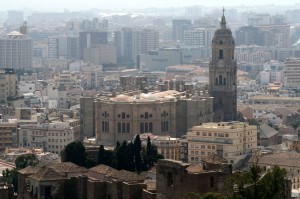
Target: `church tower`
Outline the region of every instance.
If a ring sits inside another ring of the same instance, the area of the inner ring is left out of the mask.
[[[237,103],[237,67],[235,59],[234,61],[234,56],[235,42],[231,30],[226,27],[226,22],[223,8],[223,15],[220,23],[221,27],[215,32],[212,42],[212,57],[209,66],[209,91],[211,96],[214,97],[214,101],[213,105],[214,109],[214,122],[225,121],[233,121],[236,119]]]

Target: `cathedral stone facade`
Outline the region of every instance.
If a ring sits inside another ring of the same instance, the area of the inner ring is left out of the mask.
[[[235,42],[231,30],[226,27],[226,22],[225,17],[223,12],[221,23],[221,28],[216,31],[212,41],[212,56],[209,67],[209,88],[210,94],[214,99],[213,105],[214,109],[214,122],[225,121],[232,121],[236,119],[237,103],[237,67],[235,59],[234,61],[234,56]]]

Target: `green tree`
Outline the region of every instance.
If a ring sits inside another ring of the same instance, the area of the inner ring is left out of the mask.
[[[135,171],[135,167],[134,152],[134,145],[131,141],[130,143],[128,143],[126,148],[124,156],[125,158],[124,170],[130,171],[134,172]]]
[[[229,198],[242,199],[275,199],[286,198],[286,194],[285,190],[287,190],[287,185],[285,179],[287,172],[283,169],[275,165],[269,172],[263,173],[262,169],[256,164],[250,165],[249,171],[245,172],[240,171],[233,174],[226,182],[224,194]],[[233,187],[237,187],[235,191]]]
[[[28,166],[33,166],[37,165],[39,161],[38,160],[36,155],[34,154],[23,154],[25,155],[21,155],[16,158],[15,162],[16,168],[17,170],[22,169]]]
[[[2,171],[2,175],[3,177],[2,181],[8,184],[12,184],[16,193],[18,186],[18,170],[25,168],[28,166],[33,166],[37,165],[39,161],[38,160],[36,155],[34,154],[25,154],[17,157],[15,161],[16,168],[15,168],[11,170],[5,169],[7,170]]]
[[[116,166],[116,164],[114,162],[114,153],[113,151],[105,150],[104,146],[102,145],[100,145],[98,156],[98,164],[102,164],[110,166],[115,168]]]
[[[139,135],[136,135],[136,136],[134,140],[134,146],[133,150],[134,156],[135,169],[139,174],[142,170],[143,164],[142,154],[141,156],[142,149],[141,142]]]
[[[243,114],[241,112],[237,112],[237,116],[236,117],[237,121],[244,122],[245,122],[245,120]]]
[[[127,161],[126,158],[126,153],[127,143],[128,142],[124,141],[121,146],[117,147],[116,150],[116,157],[117,165],[117,169],[121,170],[122,169],[126,169],[126,165],[125,167]],[[118,143],[117,144],[118,146]]]
[[[18,185],[18,170],[15,168],[11,170],[7,169],[2,171],[2,177],[3,175],[2,182],[3,182],[7,184],[12,184],[14,187],[15,192],[17,191]]]
[[[84,145],[81,142],[77,141],[75,142],[69,143],[65,148],[66,161],[68,161],[80,166],[86,166],[86,160],[87,156]]]

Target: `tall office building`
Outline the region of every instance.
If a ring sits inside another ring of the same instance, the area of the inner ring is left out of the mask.
[[[123,29],[119,31],[115,31],[114,36],[116,49],[117,59],[118,64],[121,64],[130,67],[134,67],[136,63],[137,57],[137,55],[141,53],[141,33],[131,28],[123,28]]]
[[[108,32],[104,31],[86,31],[84,32],[80,32],[79,37],[79,43],[80,51],[79,49],[80,55],[80,59],[83,59],[83,54],[84,48],[88,48],[92,46],[92,45],[96,45],[107,44],[108,42]]]
[[[0,68],[25,69],[31,68],[32,64],[32,39],[24,35],[19,32],[14,31],[10,33],[1,38],[0,39]]]
[[[176,41],[179,40],[183,41],[184,37],[184,31],[189,29],[191,26],[191,20],[185,19],[174,19],[172,22],[172,39]]]
[[[59,35],[61,36],[52,36],[48,37],[48,57],[51,59],[57,59],[64,58],[69,60],[72,59],[78,59],[79,57],[79,37],[75,36]]]
[[[235,59],[234,61],[234,56],[235,42],[231,30],[226,27],[226,22],[225,17],[223,12],[221,23],[221,28],[216,31],[214,37],[212,41],[212,57],[209,66],[209,88],[211,96],[214,97],[214,121],[231,121],[236,119],[237,103],[237,67]]]
[[[244,26],[236,30],[236,44],[239,45],[263,45],[263,34],[257,27],[251,26]]]
[[[291,44],[290,43],[290,25],[288,24],[272,24],[270,25],[262,25],[258,26],[258,29],[263,32],[264,32],[264,45],[269,46],[275,46],[281,48],[289,48]]]
[[[142,41],[141,49],[141,53],[143,54],[149,52],[147,51],[156,50],[159,48],[159,32],[157,30],[151,29],[143,29],[141,32],[141,43]]]

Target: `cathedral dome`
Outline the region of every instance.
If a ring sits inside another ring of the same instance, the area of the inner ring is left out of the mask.
[[[232,31],[228,28],[226,26],[226,20],[224,14],[224,12],[222,18],[222,19],[220,23],[221,27],[215,31],[214,38],[213,36],[212,44],[227,44],[225,45],[231,44],[235,44],[234,39],[232,35]]]

